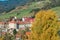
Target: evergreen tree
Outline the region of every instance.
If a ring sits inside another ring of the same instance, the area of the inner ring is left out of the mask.
[[[13,31],[14,36],[15,35],[16,35],[17,32],[15,28]]]

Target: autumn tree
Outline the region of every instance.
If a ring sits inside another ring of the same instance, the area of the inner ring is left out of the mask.
[[[31,30],[31,34],[29,38],[29,40],[60,40],[59,35],[60,31],[59,33],[59,28],[60,30],[57,20],[57,16],[56,16],[54,11],[48,10],[43,10],[39,12],[38,12],[35,17],[35,19],[32,25]]]
[[[3,40],[3,38],[0,38],[0,40]]]

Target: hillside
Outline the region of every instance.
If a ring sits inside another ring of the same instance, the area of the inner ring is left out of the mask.
[[[53,12],[54,10],[59,17],[60,15],[60,7],[59,7],[52,8]]]
[[[4,12],[4,14],[3,12],[1,16],[0,14],[0,20],[3,20],[11,17],[12,16],[16,16],[17,18],[28,17],[33,16],[35,14],[33,13],[42,9],[42,8],[46,9],[49,8],[54,11],[59,15],[57,16],[60,16],[60,12],[58,11],[60,11],[60,7],[58,6],[51,8],[50,7],[49,3],[45,1],[41,1],[37,2],[33,2],[29,4],[23,6],[19,6],[17,7],[13,10],[7,13]]]
[[[31,2],[31,0],[8,0],[6,1],[0,1],[0,14],[3,12],[8,12],[14,9],[18,6],[25,5],[27,3]]]
[[[26,17],[29,17],[34,15],[33,13],[30,12],[34,9],[34,7],[36,4],[35,2],[32,3],[30,5],[20,6],[15,9],[7,13],[4,12],[4,13],[2,13],[2,15],[0,15],[0,18],[2,20],[6,19],[6,18],[10,18],[11,16],[16,16],[17,18],[21,18],[26,16]],[[34,4],[35,4],[35,5]],[[32,8],[33,7],[33,8]]]
[[[25,9],[16,11],[9,13],[8,13],[4,15],[4,14],[0,16],[0,19],[3,19],[8,18],[12,16],[17,16],[15,17],[21,18],[26,16],[27,17],[34,15],[33,13],[29,13],[33,10],[31,9],[27,8],[29,9]],[[54,8],[50,9],[56,12],[59,17],[60,15],[60,7],[56,7]],[[19,13],[19,14],[18,15],[18,13]]]
[[[44,7],[45,4],[47,3],[43,1],[40,1],[40,2],[33,2],[28,5],[26,5],[21,7],[21,6],[18,6],[17,8],[7,13],[2,13],[2,15],[0,16],[0,19],[5,19],[5,18],[9,18],[10,16],[15,16],[19,18],[26,16],[28,17],[28,16],[31,16],[35,14],[32,13],[33,11],[36,11]],[[40,4],[42,4],[40,5]],[[17,15],[17,14],[19,14]],[[44,3],[43,2],[44,2]],[[31,12],[32,11],[32,12]]]

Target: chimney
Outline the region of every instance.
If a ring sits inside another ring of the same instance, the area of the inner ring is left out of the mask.
[[[17,19],[16,15],[14,18]]]
[[[23,23],[25,20],[24,16],[22,19]]]

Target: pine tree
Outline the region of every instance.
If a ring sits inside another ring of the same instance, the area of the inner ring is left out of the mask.
[[[13,32],[14,35],[18,34],[17,33],[16,29],[14,29]]]
[[[34,23],[32,25],[31,30],[31,34],[29,38],[29,40],[60,40],[58,33],[59,29],[58,21],[57,20],[57,16],[56,16],[54,11],[48,10],[43,10],[41,11],[36,14]]]

